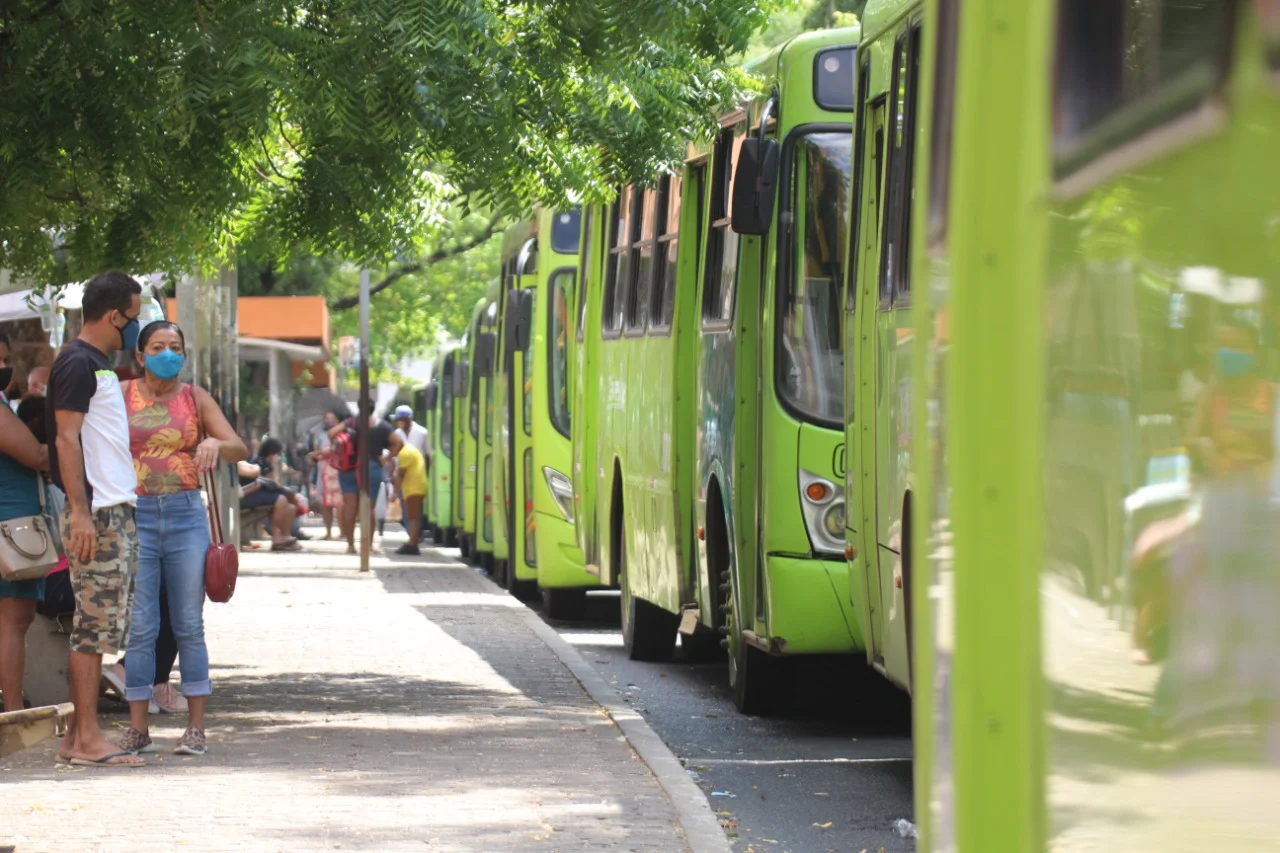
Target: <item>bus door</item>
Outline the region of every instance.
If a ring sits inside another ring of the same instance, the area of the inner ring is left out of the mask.
[[[884,144],[883,215],[875,280],[878,290],[865,305],[862,322],[864,342],[871,345],[870,369],[875,373],[862,398],[871,405],[862,411],[863,458],[873,460],[875,476],[864,479],[864,515],[873,514],[874,524],[866,525],[864,559],[869,584],[874,583],[877,589],[867,591],[873,607],[879,602],[879,616],[874,621],[877,657],[892,680],[905,684],[908,679],[907,631],[909,576],[909,515],[911,423],[911,378],[910,245],[916,103],[918,98],[920,26],[912,22],[896,38]]]
[[[886,100],[882,97],[869,105],[865,129],[863,174],[868,181],[860,222],[863,233],[858,260],[860,271],[856,283],[856,318],[859,341],[850,345],[858,378],[856,417],[856,442],[849,441],[849,451],[860,474],[856,497],[851,493],[849,497],[849,513],[860,511],[862,517],[850,522],[861,532],[859,549],[863,562],[862,580],[870,617],[866,639],[870,658],[874,661],[882,661],[881,596],[876,557],[876,449],[875,445],[877,357],[874,322],[876,297],[876,279],[883,187],[885,129],[887,109]]]

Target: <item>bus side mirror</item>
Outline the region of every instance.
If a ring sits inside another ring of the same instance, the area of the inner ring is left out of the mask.
[[[454,399],[460,399],[466,396],[469,386],[469,374],[468,363],[462,359],[458,359],[454,364],[453,379],[451,390],[452,395]]]
[[[438,398],[438,385],[434,382],[426,387],[425,396],[425,409],[430,411],[435,409]]]
[[[506,336],[509,343],[509,352],[522,352],[528,348],[531,336],[534,293],[529,289],[521,289],[509,292],[506,310]]]
[[[769,231],[775,202],[779,154],[779,145],[776,139],[762,138],[749,138],[742,141],[733,184],[733,196],[731,200],[731,221],[733,230],[740,235],[763,235]]]
[[[488,378],[492,376],[494,371],[494,361],[496,345],[495,336],[493,332],[484,332],[477,336],[475,349],[476,367],[478,374],[481,378]]]

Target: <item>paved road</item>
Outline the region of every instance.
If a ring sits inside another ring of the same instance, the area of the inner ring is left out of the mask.
[[[572,623],[551,622],[645,717],[707,792],[738,852],[875,853],[909,853],[915,842],[898,837],[892,826],[897,819],[912,816],[912,784],[909,704],[904,695],[861,666],[837,659],[806,660],[791,711],[775,720],[743,716],[733,706],[724,664],[651,664],[628,661],[622,648],[616,595],[592,593],[586,620]]]

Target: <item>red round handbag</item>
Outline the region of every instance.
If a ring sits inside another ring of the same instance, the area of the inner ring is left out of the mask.
[[[224,603],[230,600],[234,593],[238,574],[238,552],[235,546],[224,541],[221,515],[219,510],[216,484],[211,472],[206,472],[204,476],[206,493],[209,497],[207,507],[209,516],[211,543],[206,553],[205,568],[205,581],[206,593],[210,601]]]

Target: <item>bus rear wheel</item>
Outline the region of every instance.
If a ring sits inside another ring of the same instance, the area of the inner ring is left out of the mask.
[[[619,523],[617,538],[614,544],[616,551],[615,569],[618,576],[621,593],[621,617],[624,646],[631,660],[646,661],[667,661],[672,658],[680,617],[632,594],[626,564],[625,527]]]
[[[564,621],[581,619],[584,614],[586,602],[586,590],[574,588],[542,588],[541,593],[544,614],[549,618]]]
[[[460,555],[463,560],[469,562],[471,558],[471,542],[470,538],[467,534],[463,533],[459,539]]]

